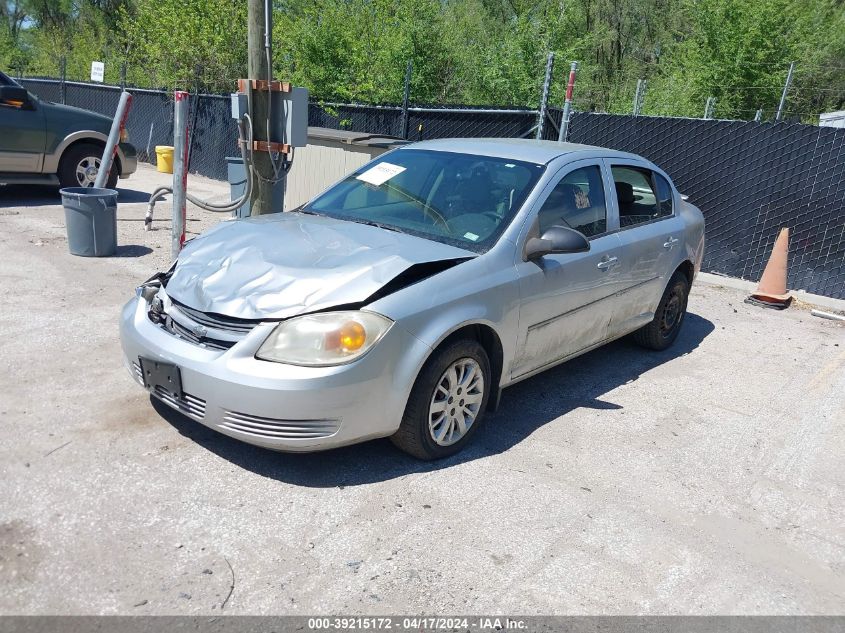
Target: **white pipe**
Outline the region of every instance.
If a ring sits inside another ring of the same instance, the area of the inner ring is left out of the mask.
[[[119,142],[121,130],[124,128],[132,98],[131,94],[125,91],[121,93],[117,109],[100,163],[100,167],[94,185],[95,188],[102,188],[106,185],[116,151]]]
[[[819,310],[814,309],[810,312],[814,316],[826,319],[837,321],[845,321],[845,316],[839,315],[832,313],[826,312]]]

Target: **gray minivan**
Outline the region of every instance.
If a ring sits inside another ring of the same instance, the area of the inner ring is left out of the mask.
[[[90,187],[94,184],[112,121],[109,117],[82,109],[43,100],[32,94],[4,73],[0,72],[0,184],[34,184],[57,185],[64,187]],[[106,186],[113,189],[118,178],[126,178],[137,169],[136,149],[130,144],[124,131]]]

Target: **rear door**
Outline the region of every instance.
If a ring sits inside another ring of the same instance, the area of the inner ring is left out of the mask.
[[[651,321],[682,246],[684,224],[675,211],[674,191],[666,178],[643,163],[631,160],[606,159],[606,164],[614,183],[610,197],[619,217],[620,261],[620,274],[625,287],[616,304],[610,326],[611,336],[618,336]]]
[[[36,173],[41,171],[46,139],[44,116],[36,101],[32,100],[30,104],[21,105],[16,103],[0,101],[0,172],[19,172]],[[0,85],[17,85],[1,73],[0,74]]]
[[[622,288],[619,267],[619,239],[615,231],[615,218],[609,214],[607,204],[607,182],[599,160],[586,160],[567,165],[547,187],[528,224],[539,223],[539,234],[552,225],[569,226],[585,234],[590,242],[590,251],[582,253],[547,255],[535,261],[517,261],[520,293],[520,310],[517,354],[510,374],[516,378],[552,365],[607,339],[614,294]],[[527,233],[521,239],[519,254],[527,237]]]

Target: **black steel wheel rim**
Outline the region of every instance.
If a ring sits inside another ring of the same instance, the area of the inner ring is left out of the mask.
[[[660,332],[665,337],[670,336],[680,323],[682,316],[682,294],[675,288],[670,295],[662,311],[660,323]]]

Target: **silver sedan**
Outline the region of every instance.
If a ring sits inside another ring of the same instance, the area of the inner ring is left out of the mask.
[[[701,212],[683,198],[663,170],[637,155],[582,145],[503,139],[452,139],[411,144],[380,156],[295,211],[223,223],[188,243],[173,267],[142,284],[122,311],[121,336],[126,365],[134,379],[160,400],[198,422],[239,440],[276,450],[312,452],[388,435],[399,448],[423,460],[454,454],[469,442],[487,414],[496,409],[503,388],[629,333],[645,347],[661,351],[673,343],[682,326],[690,287],[700,266],[704,248],[704,222]]]

